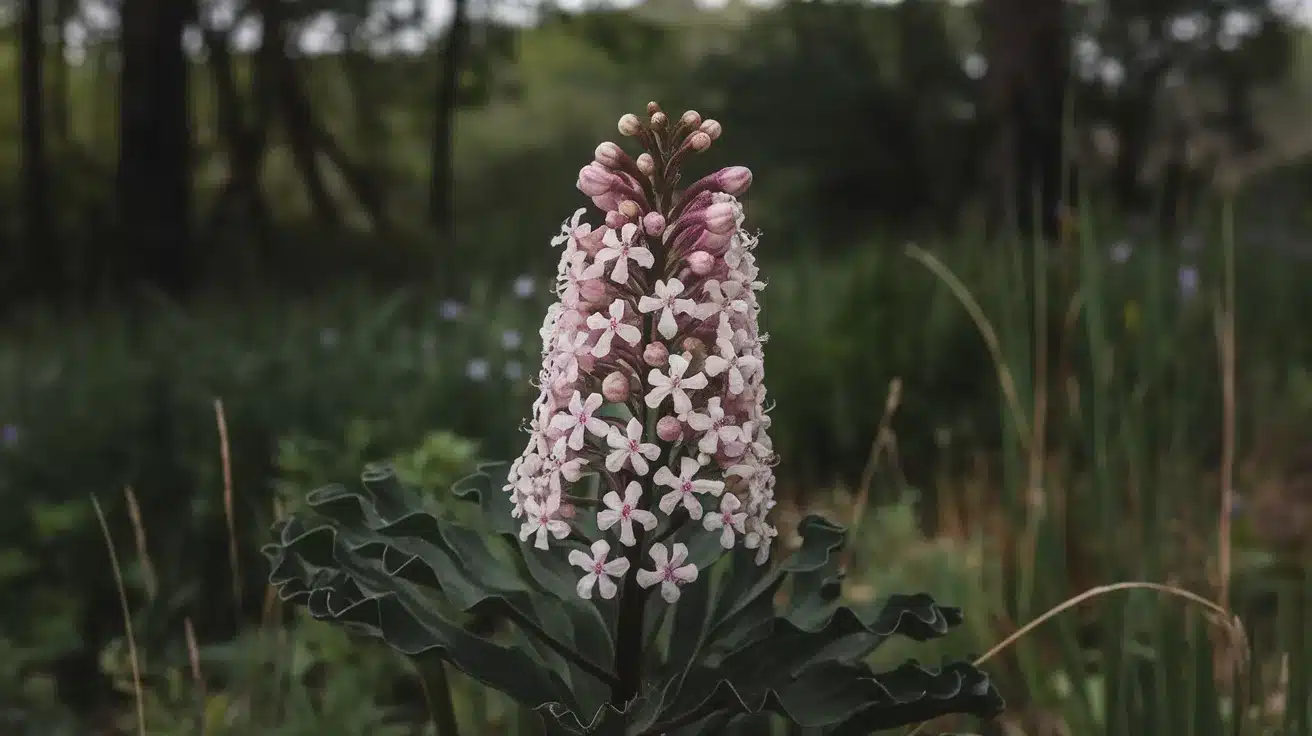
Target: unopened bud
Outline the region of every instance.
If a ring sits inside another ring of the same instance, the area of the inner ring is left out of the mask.
[[[720,123],[713,119],[708,119],[700,123],[699,130],[708,135],[712,140],[716,140],[722,135],[722,127]]]
[[[687,337],[682,343],[682,348],[686,351],[684,357],[691,362],[696,362],[706,356],[706,346],[704,342],[697,338],[693,337]]]
[[[692,134],[689,139],[689,144],[692,149],[699,152],[705,151],[711,146],[712,140],[710,136],[700,131]]]
[[[642,129],[641,123],[636,115],[630,114],[625,114],[619,119],[618,126],[619,133],[627,137],[637,136]]]
[[[625,224],[629,222],[630,218],[625,215],[619,210],[607,211],[605,218],[605,222],[608,227],[618,230]]]
[[[663,128],[669,120],[665,113],[658,111],[651,115],[650,121],[653,128]]]
[[[664,441],[668,442],[672,442],[678,439],[682,436],[682,427],[677,419],[672,416],[663,416],[657,423],[657,436]]]
[[[646,106],[646,110],[648,115],[653,115],[661,111],[660,105],[655,101],[649,101]]]
[[[595,150],[594,155],[595,161],[609,168],[616,169],[620,168],[625,157],[624,151],[616,144],[609,141],[601,143]]]
[[[668,349],[663,343],[657,342],[652,342],[645,347],[643,353],[643,360],[649,366],[656,368],[662,367],[666,365],[668,361]]]
[[[620,203],[619,210],[624,216],[631,219],[636,218],[641,214],[641,208],[637,203],[631,200],[625,200]]]
[[[648,153],[641,153],[636,162],[639,171],[645,175],[650,176],[655,173],[655,165],[654,158]]]
[[[573,519],[576,515],[576,508],[573,503],[563,502],[558,506],[557,517],[564,520]]]
[[[736,229],[737,223],[735,207],[729,202],[718,202],[707,207],[703,212],[703,216],[707,230],[713,233],[721,235],[731,233]]]
[[[630,395],[629,379],[625,374],[619,371],[615,371],[606,376],[602,383],[602,395],[607,401],[615,403],[622,403],[627,401]]]
[[[606,294],[606,286],[601,279],[589,279],[579,282],[579,292],[580,298],[587,302],[593,303],[598,302],[605,298]]]
[[[680,119],[681,124],[691,128],[695,128],[701,125],[702,119],[699,113],[694,110],[689,110],[684,113]]]
[[[654,237],[660,235],[665,231],[666,223],[664,216],[658,212],[651,212],[644,216],[642,221],[645,232],[649,235]]]
[[[688,256],[687,260],[689,267],[694,274],[698,276],[705,276],[712,272],[715,266],[716,260],[712,255],[703,251],[695,251]]]
[[[752,182],[752,173],[748,168],[740,166],[732,166],[720,170],[715,176],[722,191],[733,196],[741,195],[749,188]]]
[[[598,163],[594,162],[582,168],[579,174],[578,188],[585,195],[591,197],[597,197],[608,193],[616,183],[617,177],[610,171]]]

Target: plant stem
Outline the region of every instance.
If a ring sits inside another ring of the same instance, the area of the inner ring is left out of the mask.
[[[459,736],[459,730],[450,689],[450,684],[443,662],[415,662],[430,715],[438,736]]]
[[[622,711],[637,694],[641,684],[643,652],[643,638],[646,592],[637,582],[637,573],[641,563],[640,551],[643,547],[644,530],[640,528],[635,529],[636,543],[628,549],[627,556],[630,566],[625,578],[617,624],[617,635],[614,668],[618,681],[612,689],[611,704]]]

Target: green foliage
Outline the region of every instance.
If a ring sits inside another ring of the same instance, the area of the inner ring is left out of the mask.
[[[304,605],[312,616],[382,640],[427,668],[445,661],[482,683],[507,694],[572,734],[736,733],[755,713],[772,712],[797,725],[836,734],[888,729],[950,713],[997,714],[1003,703],[985,674],[963,662],[928,671],[913,661],[889,672],[875,672],[863,660],[894,634],[920,641],[940,637],[962,621],[959,609],[939,607],[929,596],[892,596],[880,610],[858,611],[838,603],[842,580],[837,563],[845,532],[816,516],[802,522],[803,546],[776,569],[763,574],[744,551],[725,555],[711,535],[695,537],[689,561],[709,569],[708,580],[691,588],[674,608],[638,698],[620,710],[607,703],[616,677],[610,668],[614,655],[613,604],[581,600],[562,555],[538,555],[517,540],[507,496],[494,487],[507,466],[494,464],[453,487],[453,497],[478,506],[468,523],[426,512],[418,495],[404,487],[390,467],[366,470],[361,492],[328,486],[307,497],[309,511],[274,526],[275,542],[265,548],[281,599]],[[782,587],[789,602],[777,611],[773,600]],[[647,604],[653,619],[667,613],[653,600]],[[564,547],[583,549],[572,539]]]

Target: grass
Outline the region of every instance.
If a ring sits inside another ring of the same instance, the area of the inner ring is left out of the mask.
[[[1300,345],[1259,340],[1280,337],[1279,308],[1250,283],[1245,291],[1235,241],[1227,219],[1220,252],[1193,256],[1204,270],[1216,259],[1216,287],[1186,301],[1170,287],[1176,266],[1153,248],[1135,254],[1141,272],[1113,274],[1089,226],[1055,255],[1013,248],[989,259],[916,249],[898,259],[884,251],[853,254],[844,265],[788,265],[774,270],[765,317],[774,336],[768,354],[826,356],[820,361],[770,360],[772,393],[825,406],[828,391],[859,406],[820,420],[779,398],[780,445],[788,462],[841,436],[822,424],[864,415],[867,443],[856,492],[834,501],[815,491],[795,497],[794,507],[826,507],[860,531],[849,562],[848,594],[857,598],[920,587],[966,610],[971,631],[944,645],[943,652],[981,652],[1012,707],[1004,721],[1011,734],[1239,734],[1301,736],[1310,732],[1306,694],[1312,655],[1306,612],[1311,599],[1303,551],[1272,549],[1261,565],[1243,561],[1262,543],[1244,535],[1229,511],[1265,424],[1276,424],[1275,406],[1297,414],[1312,406],[1286,386],[1264,396],[1254,376],[1281,363],[1299,364]],[[917,426],[905,412],[947,413],[947,404],[925,407],[922,386],[895,356],[927,353],[875,344],[857,328],[916,312],[951,326],[921,332],[942,337],[962,334],[947,316],[952,305],[983,346],[972,376],[998,388],[990,409],[1003,429],[992,452],[978,436],[946,441],[917,505],[903,467],[911,458],[899,432]],[[493,721],[499,733],[523,733],[517,712],[453,674],[455,716],[466,732]],[[324,704],[303,712],[232,708],[229,729],[322,729]],[[241,504],[228,469],[221,474],[226,546],[234,550],[244,535],[232,509]],[[224,694],[236,704],[259,696],[262,681],[237,678],[207,689],[207,703]],[[264,617],[266,642],[312,636],[313,623],[278,631],[278,617]],[[281,663],[279,693],[324,688],[295,678],[292,662]],[[149,685],[136,685],[137,713],[168,711]],[[873,304],[913,292],[935,306],[912,309],[902,301],[880,314]],[[866,319],[855,322],[843,305],[862,303],[843,284],[866,286]],[[233,459],[223,411],[215,407],[223,466]],[[1137,331],[1115,314],[1131,298],[1142,306]],[[963,469],[953,456],[961,443],[985,461]],[[1077,277],[1064,285],[1058,261],[1074,253]],[[316,665],[325,673],[342,676],[351,666],[329,657]],[[390,697],[366,687],[354,695],[374,706]],[[923,268],[940,287],[930,293],[910,275]],[[1117,281],[1152,270],[1140,292]],[[1243,332],[1245,302],[1262,320],[1249,319],[1257,336]],[[873,293],[868,288],[899,281],[913,284]],[[886,363],[879,377],[861,370],[879,361]],[[1200,457],[1215,436],[1218,444],[1210,461]],[[1199,417],[1215,417],[1215,424],[1200,432]],[[1015,289],[1026,274],[1034,287]]]

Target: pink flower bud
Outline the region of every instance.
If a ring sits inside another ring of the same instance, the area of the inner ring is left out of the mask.
[[[664,344],[659,342],[651,342],[644,349],[643,356],[644,362],[649,366],[657,368],[665,366],[668,361],[668,350]]]
[[[608,229],[604,227],[595,229],[588,233],[577,237],[577,244],[579,249],[589,254],[594,254],[600,251],[604,246],[604,237]]]
[[[722,127],[720,123],[713,119],[708,119],[701,122],[699,130],[705,133],[713,140],[718,139],[722,133]]]
[[[606,296],[606,286],[601,279],[589,279],[579,282],[579,293],[581,298],[588,302],[597,302],[603,300]]]
[[[588,197],[597,197],[608,193],[619,181],[617,176],[598,163],[593,162],[581,169],[579,174],[578,189]]]
[[[622,164],[626,158],[624,151],[616,144],[609,141],[601,143],[595,150],[594,157],[596,162],[608,168],[615,169],[621,168]]]
[[[557,515],[558,518],[567,520],[572,519],[576,516],[576,508],[572,503],[566,502],[562,502],[558,508]]]
[[[706,353],[706,347],[704,342],[697,338],[693,337],[689,337],[684,339],[681,346],[686,351],[685,357],[692,361],[705,357]]]
[[[607,375],[602,383],[602,395],[608,401],[616,403],[622,403],[627,401],[630,395],[630,386],[628,377],[620,371],[614,371]]]
[[[700,131],[692,134],[689,138],[689,146],[694,150],[699,152],[707,150],[711,146],[712,140],[710,136]]]
[[[648,115],[653,115],[656,113],[661,111],[660,105],[655,101],[649,101],[646,106],[646,110]]]
[[[618,209],[620,199],[618,194],[612,191],[599,196],[592,196],[591,199],[594,205],[599,209],[603,211],[614,211]]]
[[[668,442],[672,442],[678,439],[682,436],[682,428],[679,421],[674,416],[664,416],[658,420],[657,427],[657,436],[662,440]]]
[[[708,230],[702,232],[693,244],[692,249],[706,252],[714,256],[721,256],[727,251],[732,240],[732,234],[719,234],[711,232]]]
[[[716,264],[715,258],[705,251],[695,251],[688,256],[687,261],[693,274],[700,276],[705,276],[712,272]]]
[[[655,165],[654,158],[648,153],[644,153],[640,154],[636,162],[639,171],[645,175],[650,176],[655,173]]]
[[[652,113],[650,121],[653,128],[663,128],[669,120],[667,116],[664,112],[658,111],[653,114]]]
[[[620,203],[618,211],[623,214],[626,218],[633,219],[638,217],[641,213],[641,207],[635,202],[631,200],[625,200]]]
[[[620,209],[606,212],[605,222],[607,226],[613,229],[619,229],[625,224],[629,222],[630,218],[624,214]]]
[[[736,213],[734,206],[728,202],[720,202],[709,206],[703,212],[703,217],[708,231],[720,235],[728,234],[734,232],[737,226]]]
[[[666,224],[664,216],[658,212],[651,212],[644,216],[642,221],[645,232],[649,235],[654,237],[662,234],[665,228]]]
[[[680,119],[681,124],[691,128],[695,128],[701,125],[702,119],[699,113],[694,110],[689,110],[684,113]]]
[[[748,168],[741,166],[732,166],[720,170],[714,174],[721,190],[726,193],[736,197],[746,192],[752,182],[752,173]]]
[[[627,137],[636,136],[641,131],[642,127],[640,120],[634,114],[625,114],[619,120],[618,125],[618,129],[621,134]]]

